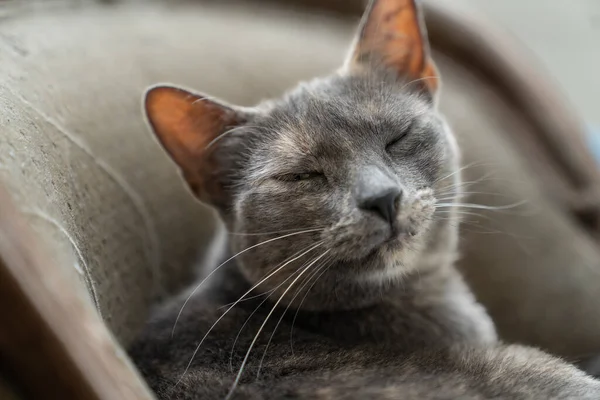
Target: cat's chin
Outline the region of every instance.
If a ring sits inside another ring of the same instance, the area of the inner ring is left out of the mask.
[[[356,246],[349,248],[345,246],[332,249],[334,250],[332,255],[337,256],[338,260],[342,262],[346,261],[353,262],[362,262],[366,267],[385,262],[391,258],[397,259],[402,258],[402,254],[406,252],[411,252],[414,248],[419,247],[418,242],[422,241],[421,235],[414,231],[410,232],[399,230],[387,231],[386,233],[378,232],[365,239],[366,242],[371,242],[368,247],[363,242],[362,246]]]
[[[424,246],[423,239],[420,234],[403,232],[393,235],[371,251],[359,261],[363,268],[359,275],[359,279],[365,281],[372,282],[380,282],[389,281],[399,277],[413,270],[418,260]]]
[[[379,259],[383,257],[389,253],[396,253],[401,252],[403,248],[407,246],[405,234],[400,234],[396,235],[394,234],[384,241],[375,247],[364,257],[359,257],[359,259],[369,260],[374,260]]]
[[[419,253],[418,249],[422,248],[420,237],[416,234],[398,233],[394,233],[365,253],[355,255],[352,259],[346,256],[346,260],[339,260],[343,263],[348,262],[353,265],[358,277],[362,281],[385,280],[388,278],[399,276],[410,271],[418,258]]]
[[[411,244],[412,238],[416,236],[416,233],[412,232],[395,232],[384,242],[383,242],[379,248],[379,252],[395,252],[400,250]]]

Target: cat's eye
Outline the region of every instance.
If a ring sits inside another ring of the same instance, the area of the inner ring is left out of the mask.
[[[406,131],[402,133],[402,134],[395,138],[393,140],[386,144],[386,150],[388,151],[403,140],[407,135],[407,131]]]
[[[396,134],[392,140],[386,144],[385,148],[388,152],[405,139],[412,130],[415,122],[411,121],[408,125],[402,128],[398,134]]]
[[[296,173],[284,174],[277,176],[276,177],[277,180],[289,182],[296,182],[308,180],[316,178],[321,176],[324,174],[317,172],[303,172],[301,173]]]

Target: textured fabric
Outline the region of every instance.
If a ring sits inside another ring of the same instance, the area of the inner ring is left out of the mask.
[[[79,275],[106,324],[123,343],[128,343],[156,299],[191,282],[193,268],[206,253],[215,224],[212,213],[191,198],[172,164],[149,133],[142,118],[140,100],[145,87],[164,80],[193,88],[246,106],[266,97],[276,95],[298,80],[327,73],[340,64],[355,28],[355,21],[281,11],[273,5],[233,6],[215,2],[179,3],[172,7],[160,2],[127,2],[115,5],[84,2],[53,2],[53,6],[6,11],[0,30],[0,107],[4,110],[0,127],[0,176],[39,235],[54,249],[63,266]],[[500,94],[470,67],[469,57],[453,59],[433,43],[444,80],[442,106],[464,149],[467,181],[474,181],[467,191],[478,193],[464,202],[503,205],[526,199],[527,205],[510,211],[475,210],[478,215],[465,214],[461,266],[477,295],[489,309],[505,339],[538,345],[569,356],[600,348],[600,318],[594,318],[600,296],[600,254],[598,247],[547,190],[539,172],[530,164],[532,152],[510,141],[517,131],[525,133],[533,129],[507,97]]]
[[[352,26],[340,24],[325,28],[316,18],[301,22],[299,16],[267,11],[263,13],[253,8],[224,8],[216,5],[167,7],[161,4],[61,6],[15,12],[2,24],[1,52],[0,106],[3,110],[0,139],[0,176],[34,226],[56,251],[65,266],[79,273],[102,317],[117,336],[125,341],[131,338],[132,332],[147,316],[147,306],[159,296],[190,281],[190,272],[206,248],[214,225],[212,213],[194,201],[185,189],[173,165],[149,133],[142,118],[141,100],[144,89],[153,83],[167,81],[199,88],[232,101],[248,104],[264,96],[277,93],[301,77],[310,77],[326,71],[341,58]]]

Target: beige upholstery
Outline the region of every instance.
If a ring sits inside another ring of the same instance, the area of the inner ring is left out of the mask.
[[[184,187],[174,167],[147,130],[142,117],[140,99],[147,85],[166,81],[191,87],[245,106],[266,97],[276,95],[296,81],[323,74],[338,66],[353,35],[356,19],[288,12],[269,2],[244,6],[228,2],[132,2],[105,4],[81,1],[34,7],[7,5],[0,31],[0,107],[3,111],[0,129],[0,180],[40,241],[53,252],[45,279],[53,279],[55,266],[61,273],[78,277],[111,332],[124,344],[128,343],[156,300],[191,282],[194,268],[207,252],[215,223],[211,212],[193,200]],[[460,263],[479,298],[487,305],[505,339],[537,345],[568,357],[600,349],[600,252],[597,244],[566,211],[565,195],[550,193],[536,154],[513,137],[529,137],[544,129],[531,110],[516,105],[514,97],[498,89],[498,83],[476,69],[476,58],[449,47],[442,28],[430,34],[444,81],[442,106],[464,149],[467,181],[477,181],[466,191],[482,193],[464,201],[500,205],[526,200],[528,204],[509,211],[477,211],[482,217],[468,215],[463,235],[463,258]],[[545,90],[556,96],[550,83],[539,77]],[[557,115],[571,115],[558,101]],[[574,142],[581,142],[575,122]]]
[[[2,68],[0,106],[5,112],[0,143],[2,179],[34,226],[59,254],[65,267],[79,272],[103,318],[119,338],[129,340],[133,328],[145,319],[147,306],[161,291],[176,288],[205,249],[214,224],[209,213],[192,199],[182,185],[174,167],[146,129],[141,112],[141,99],[144,89],[152,83],[167,81],[201,89],[234,102],[249,104],[263,97],[278,93],[299,79],[327,72],[341,59],[352,28],[349,24],[326,25],[317,20],[252,8],[224,8],[213,4],[171,7],[160,4],[118,6],[91,5],[66,11],[61,8],[18,15],[3,23],[2,32],[14,40],[3,39],[0,57]]]

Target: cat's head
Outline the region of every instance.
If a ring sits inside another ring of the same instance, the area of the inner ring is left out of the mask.
[[[311,307],[334,303],[331,284],[336,285],[336,299],[344,291],[358,299],[357,288],[382,283],[382,278],[400,276],[415,269],[424,252],[430,252],[446,238],[439,231],[451,229],[448,222],[458,179],[458,154],[454,139],[435,109],[439,77],[431,59],[426,35],[419,9],[413,0],[378,0],[369,6],[348,59],[340,70],[328,77],[301,84],[281,98],[263,103],[254,108],[236,107],[206,96],[167,86],[154,87],[148,91],[145,104],[149,121],[159,140],[180,168],[193,193],[201,200],[217,208],[230,233],[229,239],[234,251],[239,252],[238,262],[250,283],[261,283],[261,288],[281,293],[290,285],[320,274],[319,282],[328,282],[329,293],[321,293]],[[439,212],[441,202],[445,211]]]

